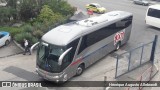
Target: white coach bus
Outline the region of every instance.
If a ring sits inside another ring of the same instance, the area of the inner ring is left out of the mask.
[[[155,27],[160,28],[160,5],[156,4],[158,5],[153,5],[149,6],[147,12],[146,11],[146,16],[145,21],[147,25],[150,25]]]
[[[36,67],[36,71],[38,75],[47,80],[51,81],[60,82],[60,81],[64,82],[76,75],[81,75],[84,70],[85,69],[98,60],[105,56],[112,51],[117,49],[128,41],[130,36],[132,25],[132,20],[133,16],[132,13],[127,12],[123,11],[113,11],[100,15],[102,16],[93,17],[83,20],[69,23],[62,25],[59,26],[51,30],[42,37],[41,42],[40,41],[38,45],[37,56]]]

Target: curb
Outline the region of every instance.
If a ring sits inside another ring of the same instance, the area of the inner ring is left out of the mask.
[[[19,44],[14,39],[13,41],[15,45],[20,48],[24,53],[25,49]],[[38,49],[37,48],[34,48],[35,45],[37,45],[37,43],[35,43],[34,45],[31,46],[30,50],[31,50],[31,54]],[[33,49],[31,50],[31,49]],[[34,50],[32,51],[32,50]]]
[[[22,47],[20,46],[22,45],[18,44],[14,39],[13,41],[17,47],[18,47],[23,51],[24,51],[26,50]]]

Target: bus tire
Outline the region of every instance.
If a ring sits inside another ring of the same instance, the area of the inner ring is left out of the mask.
[[[121,46],[121,42],[118,42],[116,45],[116,51],[119,50],[120,46]]]
[[[77,69],[76,74],[78,76],[82,74],[84,70],[84,65],[82,64],[80,64]]]

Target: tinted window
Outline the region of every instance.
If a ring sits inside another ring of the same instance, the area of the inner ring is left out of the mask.
[[[117,25],[116,27],[120,29],[123,29],[131,25],[132,24],[132,20],[133,16],[129,16],[131,17],[128,17],[120,21],[120,25],[118,22]]]
[[[82,39],[82,40],[79,51],[78,53],[82,52],[84,49],[88,47],[101,40],[119,31],[120,30],[116,29],[116,24],[111,24],[113,25],[110,25],[106,27],[100,29],[96,31],[84,36]]]
[[[96,6],[91,4],[90,6],[92,7],[96,7]]]
[[[75,50],[76,51],[79,40],[80,39],[77,39],[71,42],[71,43],[67,45],[67,49],[68,48],[72,47],[71,51],[64,57],[62,64],[61,70],[62,70],[68,66],[72,61],[75,54]]]
[[[0,35],[0,39],[5,36],[2,34]]]
[[[91,33],[86,35],[82,38],[82,40],[79,51],[78,53],[82,52],[84,49],[102,40],[105,38],[106,38],[125,28],[129,26],[130,24],[131,26],[132,20],[132,16],[131,16],[129,17],[128,17],[122,20],[107,26]]]
[[[116,24],[111,24],[113,25],[110,25],[106,27],[100,29],[87,35],[86,36],[86,43],[87,47],[92,45],[97,42],[113,34],[116,32],[118,32],[118,29],[116,29]]]
[[[159,18],[160,18],[160,10],[149,8],[148,12],[148,16]]]

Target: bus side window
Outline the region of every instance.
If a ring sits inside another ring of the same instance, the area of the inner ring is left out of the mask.
[[[132,20],[132,16],[128,17],[115,23],[113,23],[105,27],[101,28],[100,29],[90,33],[82,37],[82,39],[81,44],[79,49],[78,54],[82,52],[83,50],[92,45],[110,36],[129,26],[130,24],[131,26]]]
[[[129,27],[127,26],[131,25],[132,21],[132,16],[131,16],[129,17],[128,17],[116,23],[116,27],[119,29],[123,29]]]
[[[98,30],[88,34],[89,35],[85,35],[82,39],[81,44],[79,49],[78,54],[82,52],[83,50],[92,45],[110,36],[111,35],[112,35],[117,32],[118,32],[115,24],[115,23],[108,26],[101,28]]]
[[[83,36],[82,39],[81,44],[79,48],[78,54],[82,52],[87,46],[86,41],[86,36]]]
[[[79,38],[73,41],[69,44],[67,46],[67,48],[73,47],[72,48],[70,52],[69,59],[71,63],[72,61],[74,56],[78,45],[80,39]]]
[[[132,20],[133,16],[131,16],[126,19],[125,28],[131,25],[132,24]]]

